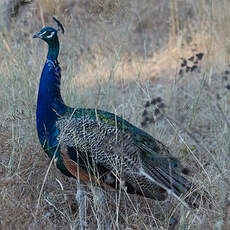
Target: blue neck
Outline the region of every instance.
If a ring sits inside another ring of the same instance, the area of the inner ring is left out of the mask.
[[[59,52],[59,41],[57,36],[56,35],[50,43],[48,43],[48,51],[47,58],[48,60],[57,61],[58,56]]]
[[[37,101],[37,109],[36,113],[37,123],[37,129],[39,138],[42,145],[47,144],[51,147],[52,143],[47,143],[53,128],[57,119],[65,113],[66,107],[62,99],[60,91],[61,69],[58,64],[57,60],[58,52],[56,54],[52,51],[52,47],[49,47],[48,59],[45,64],[42,73],[40,81],[38,96]],[[54,61],[53,59],[56,55],[56,59]],[[59,46],[55,48],[59,50]]]

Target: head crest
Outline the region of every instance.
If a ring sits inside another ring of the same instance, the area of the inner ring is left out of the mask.
[[[60,31],[61,29],[61,31],[64,35],[64,28],[60,21],[55,18],[54,16],[53,19],[57,24],[58,28],[57,31]]]

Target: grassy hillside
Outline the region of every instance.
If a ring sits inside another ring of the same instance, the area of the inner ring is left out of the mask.
[[[230,44],[230,4],[228,0],[214,1],[192,1],[120,0],[112,1],[108,0],[80,1],[74,6],[71,1],[53,1],[41,0],[25,6],[19,10],[17,19],[0,36],[0,203],[0,229],[76,229],[78,222],[78,208],[74,198],[76,191],[75,181],[65,177],[52,165],[48,172],[48,176],[44,181],[49,165],[49,160],[42,150],[38,141],[35,125],[35,115],[37,91],[41,73],[45,60],[47,48],[43,41],[32,40],[32,35],[44,25],[52,25],[52,15],[57,16],[64,24],[66,31],[65,35],[60,35],[61,49],[59,60],[62,68],[62,94],[66,104],[77,107],[94,107],[116,113],[149,133],[169,146],[175,156],[179,157],[185,166],[191,169],[190,179],[213,197],[210,208],[203,205],[194,213],[187,209],[177,200],[171,197],[164,203],[112,191],[105,192],[108,205],[106,219],[110,220],[114,229],[230,229],[230,129],[230,62],[229,58]],[[96,216],[97,212],[92,192],[88,188],[87,213],[88,229],[95,229],[95,225],[102,226]],[[161,116],[156,112],[157,106],[148,106],[150,101],[159,97],[165,106],[160,106]],[[41,190],[43,182],[45,187]]]

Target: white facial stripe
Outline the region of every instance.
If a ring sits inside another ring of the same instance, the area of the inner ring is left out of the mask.
[[[52,33],[48,36],[46,37],[49,38],[53,37],[53,36],[55,32],[53,31],[54,32],[50,32]]]
[[[44,31],[41,35],[40,33],[41,36],[45,34],[47,31]]]

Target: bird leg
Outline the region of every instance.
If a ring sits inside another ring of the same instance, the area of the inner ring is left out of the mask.
[[[77,187],[77,191],[76,196],[75,198],[79,206],[79,222],[80,230],[84,230],[86,227],[86,200],[87,194],[85,189],[84,184],[82,184],[76,178]]]
[[[106,220],[106,201],[104,193],[104,191],[98,186],[97,185],[95,186],[92,185],[91,188],[93,195],[93,200],[95,208],[95,214],[97,221],[97,229],[99,230],[103,229],[110,230],[111,228],[110,220],[109,222],[107,218]]]
[[[106,212],[105,211],[105,203],[106,205],[104,194],[102,190],[98,185],[104,188],[112,189],[111,188],[111,187],[97,180],[94,176],[90,175],[85,171],[79,167],[77,163],[70,159],[70,158],[67,152],[67,148],[65,146],[61,146],[61,150],[60,150],[64,165],[68,170],[76,179],[77,187],[76,200],[79,206],[79,217],[80,229],[82,230],[86,224],[85,216],[86,212],[86,196],[85,185],[80,183],[80,181],[84,181],[86,183],[90,183],[91,181],[91,189],[93,193],[94,204],[95,206],[97,215],[96,215],[98,223],[98,229],[100,229],[101,224],[100,224],[104,217]],[[105,225],[103,229],[110,229],[110,224],[108,221],[104,221],[104,225]],[[93,184],[98,184],[94,187]]]
[[[86,198],[87,194],[85,189],[85,185],[80,183],[80,180],[87,182],[89,180],[88,177],[87,173],[78,166],[77,163],[70,159],[70,158],[67,152],[67,148],[64,146],[60,146],[60,152],[63,159],[63,162],[65,166],[68,170],[76,179],[77,187],[77,191],[76,196],[75,198],[78,204],[79,208],[79,221],[80,229],[83,230],[85,229],[86,225]]]

